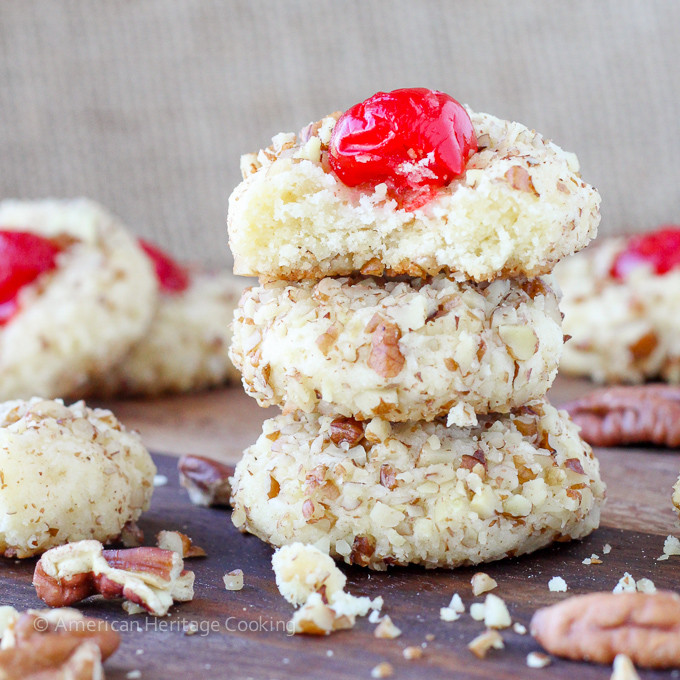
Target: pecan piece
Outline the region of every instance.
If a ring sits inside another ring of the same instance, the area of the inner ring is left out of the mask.
[[[120,550],[103,550],[102,544],[93,540],[85,540],[51,549],[44,553],[36,565],[33,580],[37,596],[51,607],[63,607],[80,601],[92,595],[100,594],[106,598],[123,598],[153,615],[164,616],[174,601],[188,601],[193,599],[194,572],[185,571],[182,557],[177,552],[149,547]]]
[[[402,334],[399,328],[395,323],[379,318],[375,323],[376,328],[372,331],[371,348],[368,364],[374,371],[384,378],[393,378],[400,373],[405,363],[405,358],[402,354],[399,347],[399,340]],[[368,323],[370,328],[374,325],[374,320]]]
[[[629,350],[635,362],[645,359],[651,355],[658,345],[658,337],[654,332],[650,331],[636,340],[633,344],[629,346]]]
[[[635,386],[621,386],[598,389],[580,399],[575,400],[564,405],[572,418],[582,429],[581,436],[592,445],[604,447],[638,443],[648,443],[675,448],[680,446],[680,386],[660,384]]]
[[[350,447],[356,446],[364,437],[364,429],[362,423],[350,417],[338,417],[331,422],[330,429],[330,438],[333,443],[338,446],[343,443],[348,443]]]
[[[184,455],[178,462],[178,469],[180,477],[180,484],[187,489],[190,499],[193,504],[206,507],[213,506],[228,506],[231,493],[230,478],[234,473],[234,468],[211,458],[197,455]]]
[[[356,536],[353,542],[352,549],[350,555],[350,563],[362,566],[368,566],[375,551],[375,539],[371,537],[360,536]]]
[[[170,550],[179,554],[183,559],[206,556],[205,550],[198,546],[194,545],[191,538],[182,532],[162,530],[158,533],[156,538],[158,548],[166,550]]]
[[[508,182],[514,189],[530,193],[538,197],[539,195],[534,186],[531,177],[526,169],[520,166],[513,166],[505,173],[505,177]]]
[[[584,660],[610,664],[618,654],[625,654],[638,666],[650,668],[664,668],[677,667],[680,663],[680,596],[670,591],[659,591],[652,594],[637,592],[619,593],[595,593],[571,597],[555,605],[538,610],[532,618],[531,633],[547,652],[574,660]]]

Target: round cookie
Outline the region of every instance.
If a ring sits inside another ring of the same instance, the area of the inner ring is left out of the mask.
[[[151,265],[141,249],[119,221],[96,204],[84,199],[70,201],[0,202],[0,230],[29,232],[64,244],[57,257],[55,268],[42,274],[18,292],[18,312],[0,330],[0,400],[29,397],[37,394],[47,398],[77,393],[92,375],[114,364],[142,336],[151,320],[156,300],[156,286]]]
[[[328,145],[339,114],[334,114],[304,129],[299,135],[282,133],[274,137],[270,147],[241,159],[242,180],[229,199],[228,226],[235,273],[267,280],[295,280],[349,275],[353,273],[421,276],[447,272],[457,280],[483,281],[519,276],[532,277],[549,272],[560,259],[584,247],[596,235],[599,218],[599,193],[580,179],[578,158],[520,124],[469,110],[479,149],[469,160],[464,174],[436,191],[430,201],[416,210],[405,210],[387,196],[385,183],[374,188],[345,186],[328,167]]]
[[[349,419],[298,413],[266,420],[259,440],[244,453],[233,478],[233,524],[278,547],[298,541],[314,544],[343,561],[382,570],[389,565],[421,564],[427,567],[451,567],[480,563],[531,552],[555,541],[582,538],[597,528],[605,492],[596,458],[564,411],[558,411],[545,401],[534,401],[508,416],[481,416],[477,428],[446,428],[441,422],[392,424],[379,418],[362,425]]]
[[[499,280],[486,284],[458,283],[440,275],[428,280],[390,281],[366,278],[356,280],[329,278],[292,284],[280,281],[246,290],[234,317],[234,330],[231,357],[242,374],[246,390],[261,406],[282,405],[287,413],[294,410],[351,416],[363,421],[378,416],[390,421],[427,420],[449,413],[449,424],[466,425],[476,424],[476,413],[506,412],[546,393],[556,375],[563,339],[558,300],[547,279]]]
[[[134,521],[149,507],[156,469],[138,434],[126,430],[109,410],[89,409],[82,401],[66,407],[61,400],[50,401],[34,398],[28,401],[11,401],[0,404],[0,551],[5,557],[25,558],[37,555],[55,546],[86,539],[95,539],[105,543],[117,538],[127,522]]]
[[[245,283],[226,273],[195,273],[190,278],[190,285],[184,292],[174,293],[161,292],[155,316],[146,334],[129,352],[120,363],[98,376],[88,391],[96,395],[133,395],[152,396],[164,393],[193,391],[213,387],[229,381],[240,381],[240,375],[229,358],[228,351],[231,340],[231,325],[234,312]]]
[[[616,382],[639,383],[658,377],[672,383],[680,383],[680,267],[658,276],[646,266],[637,267],[623,279],[614,278],[610,272],[615,259],[626,248],[627,238],[610,238],[559,264],[554,273],[563,292],[561,307],[564,314],[564,332],[572,338],[565,344],[560,366],[564,373],[588,377],[599,382]]]

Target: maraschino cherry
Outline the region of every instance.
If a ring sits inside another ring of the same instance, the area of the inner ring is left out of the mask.
[[[665,225],[653,232],[636,236],[629,239],[626,249],[618,254],[611,267],[611,275],[618,279],[625,279],[633,270],[645,265],[651,268],[657,275],[663,275],[680,265],[680,226],[674,225]]]
[[[142,239],[139,239],[139,244],[154,264],[156,276],[162,291],[170,294],[175,293],[179,293],[187,289],[189,285],[189,275],[186,269],[178,263],[167,254],[152,244]]]
[[[25,286],[31,283],[42,274],[56,268],[56,258],[61,249],[48,239],[34,233],[19,231],[8,231],[0,229],[0,325],[5,325],[19,309],[18,297],[20,290]]]
[[[385,182],[391,196],[397,199],[404,208],[413,210],[430,200],[438,188],[445,186],[464,173],[468,160],[478,149],[473,125],[467,112],[456,100],[444,93],[423,88],[408,88],[378,93],[351,108],[341,115],[334,128],[329,147],[329,164],[338,177],[346,186],[373,186]]]

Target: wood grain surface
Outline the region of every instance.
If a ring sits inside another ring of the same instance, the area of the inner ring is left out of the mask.
[[[190,561],[187,566],[196,572],[196,598],[191,602],[173,607],[168,617],[126,616],[118,603],[93,599],[82,605],[84,613],[113,621],[123,635],[122,647],[106,664],[107,678],[121,680],[138,669],[142,679],[209,678],[290,680],[302,678],[353,680],[371,677],[371,668],[385,660],[395,668],[393,678],[610,678],[610,667],[556,660],[544,670],[527,669],[526,654],[539,648],[531,638],[504,630],[505,649],[478,661],[465,645],[484,628],[465,613],[458,622],[446,623],[439,619],[439,608],[447,605],[454,591],[459,593],[468,609],[473,600],[469,578],[480,569],[432,570],[398,568],[382,574],[343,566],[351,593],[385,597],[384,610],[404,633],[394,641],[373,638],[374,625],[361,618],[354,629],[319,638],[287,635],[286,624],[294,611],[277,592],[270,564],[271,549],[257,539],[237,533],[227,511],[193,507],[178,483],[174,457],[155,455],[160,472],[168,477],[168,484],[156,489],[151,510],[140,522],[150,544],[159,529],[181,529],[208,551],[208,557]],[[670,504],[670,489],[680,470],[678,451],[642,449],[598,450],[609,495],[601,528],[584,541],[558,545],[526,557],[482,566],[500,584],[494,592],[505,599],[513,619],[527,626],[534,610],[572,594],[612,589],[624,572],[652,579],[659,588],[677,589],[680,558],[657,562],[666,534],[680,532],[680,526]],[[233,462],[244,447],[255,440],[265,413],[236,388],[202,395],[145,402],[123,402],[111,405],[126,424],[139,428],[151,449],[177,454],[187,452],[211,455]],[[30,584],[34,561],[0,560],[0,604],[12,604],[22,609],[40,605]],[[559,380],[551,396],[556,405],[591,388],[584,382]],[[222,575],[235,567],[245,571],[245,587],[237,593],[224,590]],[[569,593],[551,593],[547,581],[558,574],[568,582]],[[404,647],[424,644],[422,659],[407,661],[402,657]],[[677,677],[671,672],[639,671],[643,679]],[[600,566],[581,563],[594,552],[604,560]],[[200,630],[189,636],[183,631],[193,621]],[[612,545],[611,554],[603,555],[604,543]]]

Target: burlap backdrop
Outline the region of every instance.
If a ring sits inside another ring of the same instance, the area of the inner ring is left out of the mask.
[[[31,197],[88,195],[108,205],[140,233],[152,238],[179,255],[216,264],[227,261],[225,214],[228,194],[238,180],[238,154],[261,147],[277,131],[294,130],[332,110],[343,109],[378,90],[420,85],[445,90],[474,108],[524,122],[580,156],[584,178],[598,186],[603,196],[603,233],[650,228],[663,221],[680,221],[680,127],[677,120],[680,85],[680,4],[674,0],[475,0],[67,0],[3,0],[0,6],[0,191],[3,196]]]

